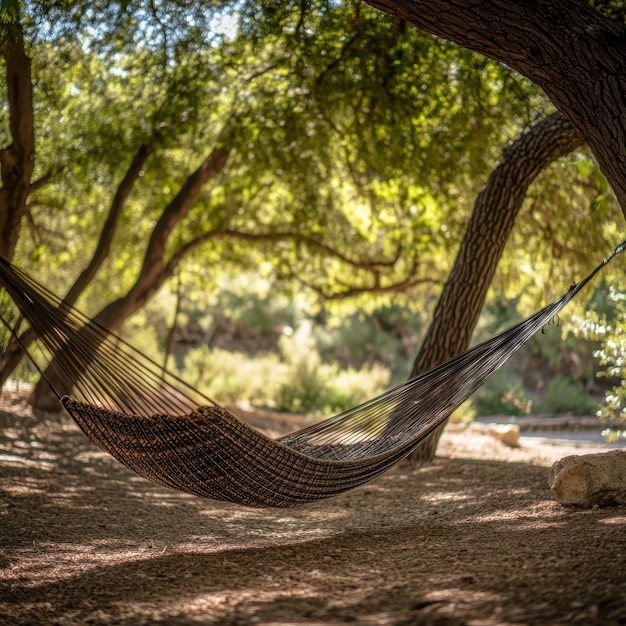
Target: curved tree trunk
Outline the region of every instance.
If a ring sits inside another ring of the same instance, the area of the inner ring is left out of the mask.
[[[626,77],[626,36],[618,24],[603,16],[582,0],[417,0],[366,0],[370,5],[401,18],[431,34],[447,39],[510,66],[543,88],[556,107],[570,119],[592,151],[613,189],[623,211],[626,216]]]
[[[580,146],[582,139],[572,123],[562,114],[556,113],[527,128],[521,136],[507,147],[478,196],[454,266],[445,285],[423,344],[413,367],[412,377],[451,358],[467,348],[501,255],[511,232],[529,186],[538,175],[555,160]],[[431,436],[412,456],[412,460],[432,460],[443,426]]]
[[[175,254],[166,262],[166,254],[169,237],[175,226],[185,218],[206,183],[216,177],[225,168],[232,146],[234,130],[229,121],[222,131],[215,147],[195,172],[188,177],[177,194],[164,210],[154,228],[149,241],[140,274],[132,288],[122,297],[106,306],[93,318],[94,322],[114,333],[120,328],[124,321],[141,308],[172,274],[182,258],[181,254]],[[61,407],[46,380],[53,385],[60,382],[59,388],[71,388],[71,381],[61,381],[62,373],[56,368],[54,358],[33,392],[32,403],[35,408],[45,410],[57,410]]]
[[[431,34],[444,38],[510,66],[543,88],[559,111],[569,118],[583,141],[588,144],[614,191],[626,217],[626,62],[626,35],[618,25],[595,10],[584,0],[454,0],[366,0],[370,5],[401,18]],[[474,325],[470,319],[476,315],[476,296],[492,278],[488,269],[496,264],[512,223],[508,218],[496,238],[492,229],[500,224],[500,219],[490,219],[486,204],[483,217],[474,216],[454,269],[443,294],[425,343],[415,364],[416,372],[453,354],[452,343],[460,350],[466,345]],[[511,168],[512,180],[514,188],[525,189],[531,180],[522,180]],[[434,437],[430,444],[422,449],[422,458],[432,458],[438,437]],[[480,235],[482,222],[490,238],[483,241]],[[491,214],[496,217],[507,210],[492,207]],[[510,205],[507,211],[516,213],[519,208]],[[488,194],[486,188],[481,195],[484,203]],[[450,323],[455,323],[455,330],[450,333]],[[494,189],[496,200],[502,194]],[[541,142],[547,150],[550,143]],[[474,263],[482,258],[484,264]]]

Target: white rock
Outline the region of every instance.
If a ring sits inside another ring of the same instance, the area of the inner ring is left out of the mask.
[[[585,507],[596,505],[602,506],[620,504],[626,504],[626,450],[616,450],[605,453],[566,457],[555,463],[550,470],[548,481],[550,487],[557,501],[563,505],[575,505]]]
[[[500,441],[504,444],[511,447],[519,447],[520,427],[516,424],[492,424],[489,428],[489,434],[496,439]]]

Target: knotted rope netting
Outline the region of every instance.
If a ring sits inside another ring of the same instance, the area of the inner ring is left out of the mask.
[[[462,353],[448,361],[352,409],[314,425],[274,440],[244,423],[222,407],[69,305],[7,261],[0,259],[0,282],[38,338],[38,347],[28,348],[28,355],[50,385],[64,407],[94,443],[140,475],[155,482],[196,495],[253,506],[292,506],[332,496],[371,480],[411,453],[433,432],[531,337],[554,319],[563,308],[609,261],[626,248],[625,241],[583,280],[572,287],[559,299],[502,333]],[[18,326],[3,316],[4,323],[17,336]]]

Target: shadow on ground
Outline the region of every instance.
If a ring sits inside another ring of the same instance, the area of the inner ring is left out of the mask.
[[[0,539],[0,623],[5,624],[275,624],[416,624],[485,626],[492,624],[626,624],[626,509],[568,510],[553,502],[547,486],[547,468],[521,463],[442,459],[420,469],[402,465],[369,485],[330,500],[298,509],[254,510],[200,499],[156,486],[138,477],[93,447],[64,414],[36,416],[0,412]]]

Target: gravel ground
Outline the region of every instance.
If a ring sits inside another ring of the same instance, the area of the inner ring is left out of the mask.
[[[171,491],[136,476],[91,444],[65,414],[32,415],[19,396],[7,396],[0,413],[0,625],[152,624],[279,625],[456,625],[479,626],[539,624],[626,625],[626,508],[566,509],[555,502],[546,484],[550,465],[563,456],[602,449],[599,443],[523,437],[521,448],[508,448],[484,434],[450,427],[443,436],[435,463],[415,468],[405,462],[373,482],[341,496],[297,509],[252,510]],[[297,418],[258,416],[252,421],[276,433],[302,426]]]

